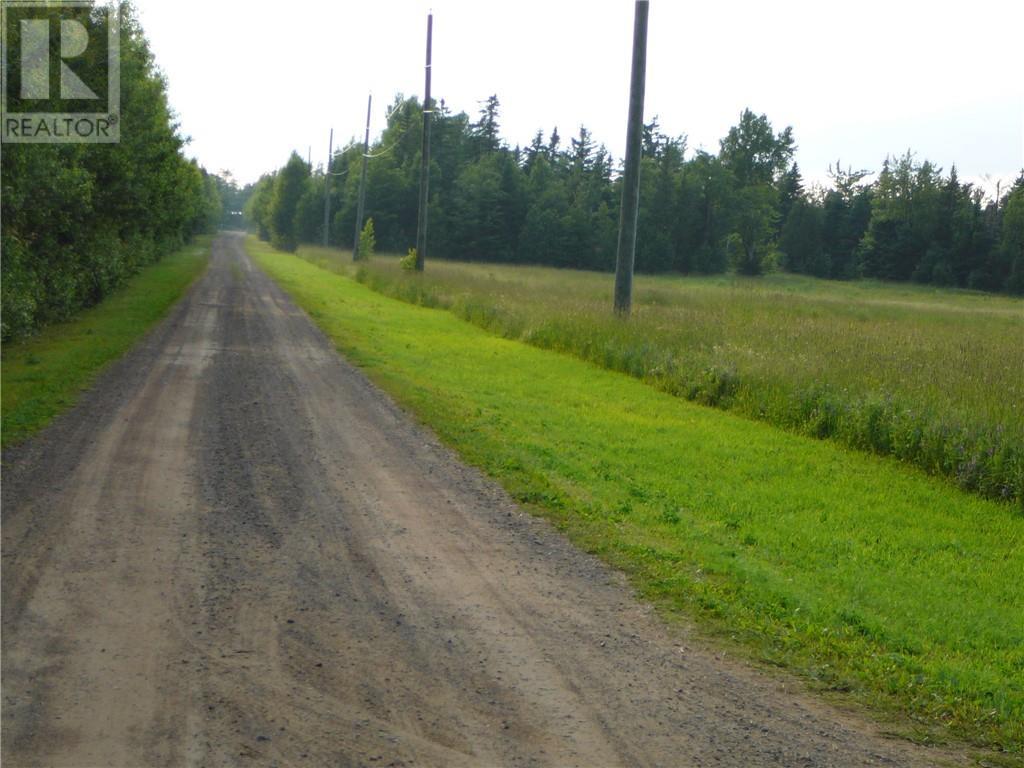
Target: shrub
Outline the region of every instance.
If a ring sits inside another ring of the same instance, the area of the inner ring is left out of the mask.
[[[361,261],[370,259],[375,253],[376,242],[374,232],[373,218],[368,218],[361,231],[359,238],[358,249],[356,253],[357,259]]]
[[[411,272],[416,270],[417,252],[415,248],[410,248],[406,256],[401,258],[400,265],[403,271]]]

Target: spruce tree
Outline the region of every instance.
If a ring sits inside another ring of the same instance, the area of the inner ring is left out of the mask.
[[[496,94],[487,98],[479,114],[479,120],[473,126],[473,131],[480,154],[496,151],[501,145],[499,134],[500,125],[498,121],[499,115],[500,103]]]

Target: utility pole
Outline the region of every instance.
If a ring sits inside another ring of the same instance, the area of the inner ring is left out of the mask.
[[[353,262],[359,259],[359,243],[363,225],[365,197],[365,187],[369,149],[369,137],[372,101],[372,92],[368,98],[365,134],[357,202],[357,209],[353,250]]]
[[[614,310],[619,315],[628,316],[631,309],[632,286],[635,257],[639,191],[639,179],[641,158],[646,66],[646,55],[649,0],[636,0],[635,7],[631,82],[624,175],[617,254],[614,300]]]
[[[432,38],[432,13],[428,13],[427,30],[424,97],[423,106],[423,120],[421,158],[421,170],[416,245],[416,258],[415,267],[417,271],[423,271],[427,242],[427,218],[430,152],[430,134],[432,109],[431,98],[431,60]]]
[[[329,223],[330,191],[331,169],[331,164],[333,152],[333,128],[331,128],[329,139],[329,150],[327,158],[327,163],[325,167],[325,181],[323,225],[322,243],[324,247],[328,247]]]

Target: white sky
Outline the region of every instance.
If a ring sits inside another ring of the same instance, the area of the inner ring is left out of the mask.
[[[426,12],[434,8],[433,96],[475,118],[479,101],[496,92],[502,104],[501,131],[509,144],[527,144],[539,127],[547,134],[557,124],[565,145],[582,123],[621,160],[624,145],[633,11],[633,0],[361,0],[287,0],[135,0],[158,63],[168,77],[171,102],[191,143],[188,151],[210,170],[229,169],[244,182],[284,163],[293,147],[304,156],[312,144],[314,165],[326,156],[328,129],[335,128],[335,146],[361,134],[369,90],[375,98],[371,136],[383,129],[385,108],[395,94],[422,95]],[[768,116],[777,130],[792,124],[798,146],[797,159],[807,180],[824,180],[829,161],[877,171],[884,156],[911,149],[947,170],[955,162],[963,179],[1014,178],[1024,165],[1024,70],[1020,37],[1024,24],[1024,3],[1019,0],[861,0],[854,2],[788,0],[687,3],[674,0],[651,0],[646,116],[658,115],[664,133],[689,135],[689,147],[713,150],[745,106]]]

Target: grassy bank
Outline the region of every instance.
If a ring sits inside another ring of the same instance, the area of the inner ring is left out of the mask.
[[[211,237],[201,237],[192,244],[143,269],[102,303],[82,312],[73,320],[47,327],[34,337],[2,346],[2,425],[0,431],[3,447],[26,438],[75,402],[79,393],[90,384],[105,365],[121,356],[151,327],[162,318],[204,269],[207,262]]]
[[[549,517],[582,546],[628,572],[642,594],[672,614],[692,616],[758,658],[793,669],[815,683],[891,713],[908,713],[920,738],[960,737],[1020,755],[1024,732],[1024,609],[1019,577],[1024,570],[1024,520],[1008,505],[985,500],[892,462],[686,402],[624,376],[576,359],[492,335],[447,313],[399,302],[249,239],[250,253],[309,313],[342,351],[470,461],[501,481],[515,497]]]
[[[546,268],[431,261],[425,275],[403,274],[394,258],[381,257],[355,271],[346,253],[303,247],[301,256],[356,276],[375,290],[413,303],[444,308],[492,332],[545,348],[568,352],[605,367],[630,374],[675,395],[756,418],[796,432],[896,458],[995,499],[1024,499],[1024,300],[909,285],[831,282],[790,275],[773,275],[762,278],[637,276],[634,318],[623,324],[610,316],[612,277],[604,274]]]

